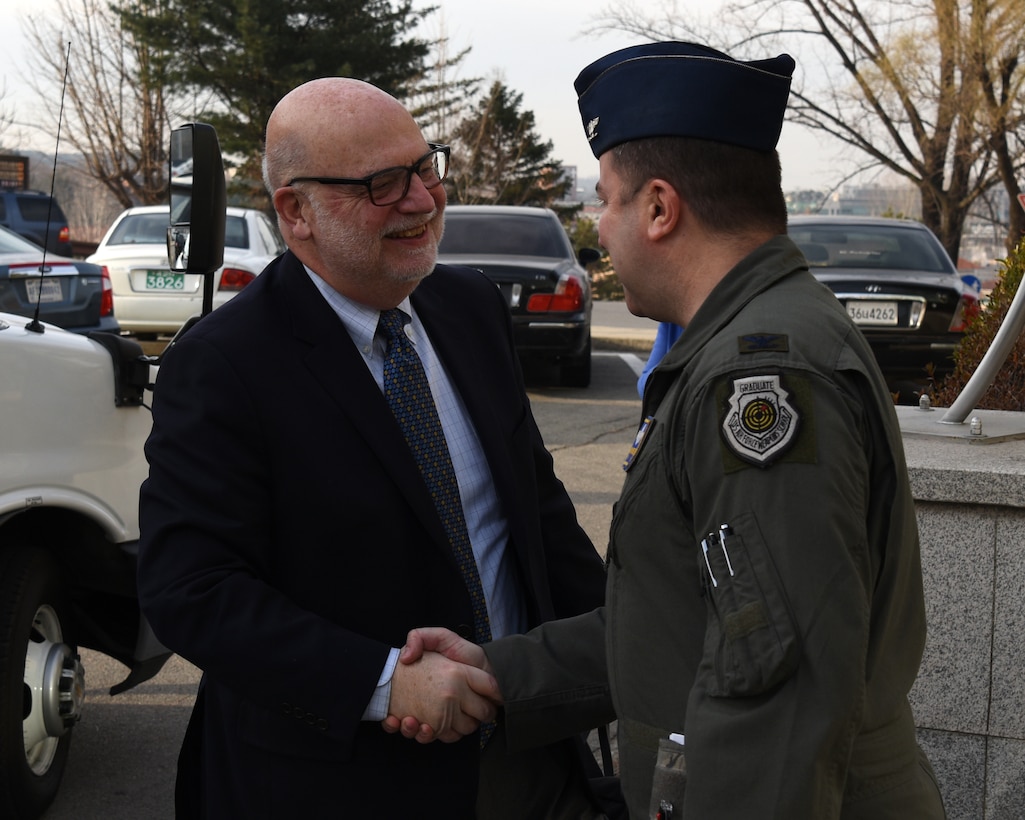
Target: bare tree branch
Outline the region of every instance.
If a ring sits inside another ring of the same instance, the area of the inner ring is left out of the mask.
[[[653,39],[688,39],[711,45],[739,58],[763,56],[767,47],[794,53],[799,66],[792,93],[788,120],[850,147],[868,160],[864,168],[885,168],[913,184],[920,192],[923,221],[935,232],[956,260],[967,211],[995,186],[1002,186],[1012,198],[1021,190],[1015,181],[1025,168],[1025,5],[1018,0],[912,0],[899,4],[868,0],[730,0],[718,11],[712,24],[678,12],[676,0],[662,0],[658,12],[638,11],[638,4],[623,1],[602,12],[591,31],[614,29]],[[1008,246],[1016,243],[1025,227],[1025,215],[1014,212],[1008,230]]]
[[[105,187],[123,207],[161,202],[166,199],[167,149],[169,138],[171,113],[162,72],[166,57],[141,46],[122,28],[119,8],[102,0],[56,0],[56,13],[28,18],[26,29],[31,48],[29,84],[43,104],[55,133],[65,67],[64,56],[68,42],[71,46],[62,140],[82,154],[87,174]]]

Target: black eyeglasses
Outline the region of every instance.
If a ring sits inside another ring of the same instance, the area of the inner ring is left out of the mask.
[[[449,166],[450,146],[430,143],[430,150],[409,166],[400,166],[384,169],[363,178],[305,177],[293,177],[284,187],[289,187],[298,182],[311,182],[328,185],[361,185],[366,187],[372,205],[383,206],[393,204],[403,199],[408,193],[413,173],[418,175],[427,189],[435,187],[443,181],[447,175]]]

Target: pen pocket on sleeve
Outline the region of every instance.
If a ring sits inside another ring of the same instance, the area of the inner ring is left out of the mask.
[[[699,550],[699,572],[704,574],[708,617],[704,645],[704,658],[699,675],[713,671],[712,680],[705,681],[708,694],[715,697],[751,696],[763,693],[791,675],[797,666],[799,658],[799,639],[784,588],[768,548],[752,515],[744,514],[704,540]]]

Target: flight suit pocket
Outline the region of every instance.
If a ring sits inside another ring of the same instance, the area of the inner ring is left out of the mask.
[[[687,777],[684,745],[671,738],[661,738],[659,742],[653,779],[651,799],[649,809],[649,817],[667,818],[680,817],[682,814]]]
[[[704,538],[699,548],[699,572],[704,578],[708,615],[703,653],[702,674],[712,676],[706,683],[708,694],[717,697],[751,696],[765,692],[790,676],[796,669],[800,655],[798,634],[779,574],[752,515],[745,514]]]

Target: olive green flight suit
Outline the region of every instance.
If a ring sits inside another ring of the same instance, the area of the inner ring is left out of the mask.
[[[619,724],[620,766],[632,818],[649,817],[657,746],[670,732],[684,735],[687,782],[683,806],[675,801],[673,819],[929,820],[945,816],[932,771],[918,746],[907,696],[918,671],[925,638],[925,616],[916,521],[896,415],[872,352],[833,295],[812,277],[796,245],[783,235],[757,249],[720,282],[649,380],[643,402],[644,434],[637,440],[611,526],[606,607],[588,616],[550,624],[486,647],[504,695],[510,743],[525,745],[607,718],[609,689]]]

